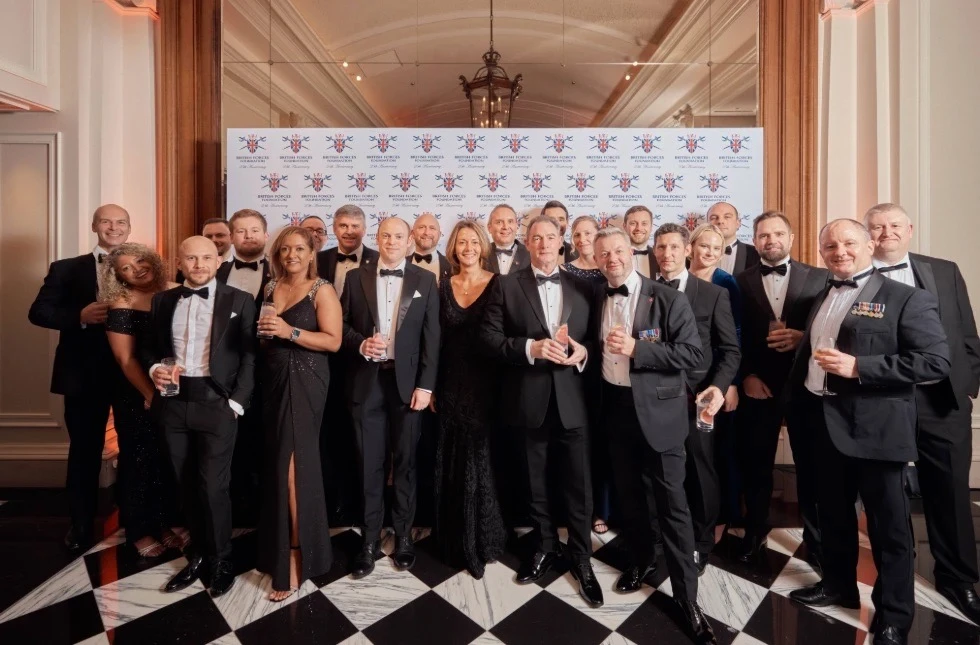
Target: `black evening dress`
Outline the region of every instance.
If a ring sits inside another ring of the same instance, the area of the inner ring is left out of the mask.
[[[606,281],[606,280],[599,269],[582,269],[569,262],[561,266],[568,272],[568,273],[578,278],[594,284],[600,284]]]
[[[333,563],[320,457],[320,431],[329,382],[328,353],[310,350],[284,339],[274,338],[263,342],[260,383],[263,410],[264,442],[262,500],[259,528],[258,569],[271,575],[273,590],[289,591],[290,527],[288,478],[290,457],[294,458],[296,502],[299,532],[297,539],[302,561],[299,582],[328,572]],[[326,281],[317,279],[307,297],[279,314],[286,323],[301,330],[318,331],[315,300],[318,288],[332,288]],[[267,287],[267,302],[275,287],[274,280]]]
[[[484,291],[474,303],[465,309],[457,303],[449,280],[440,281],[440,318],[442,345],[440,354],[439,377],[435,400],[440,423],[440,431],[437,445],[435,482],[436,504],[435,534],[442,557],[450,565],[467,568],[475,578],[483,578],[486,563],[497,559],[504,550],[506,532],[499,505],[491,462],[490,435],[493,425],[497,372],[492,361],[481,353],[477,341],[485,307],[497,276],[493,276]]]
[[[117,499],[120,509],[120,524],[125,530],[127,540],[131,545],[141,538],[149,536],[159,539],[162,531],[173,518],[176,506],[175,487],[164,483],[173,481],[169,469],[169,461],[149,412],[144,409],[144,398],[123,374],[121,370],[117,370],[117,381],[114,385],[112,404],[113,416],[119,447],[117,489]],[[149,332],[150,312],[123,308],[109,310],[106,325],[107,331],[133,336],[138,348]]]

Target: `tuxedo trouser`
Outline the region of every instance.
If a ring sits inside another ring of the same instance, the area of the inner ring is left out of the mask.
[[[531,523],[538,531],[538,552],[556,552],[559,545],[557,530],[553,515],[554,506],[549,501],[549,480],[558,481],[563,494],[567,518],[569,559],[574,562],[587,562],[592,552],[591,539],[592,492],[587,425],[566,429],[561,421],[556,401],[557,395],[553,390],[543,424],[536,428],[523,428]],[[553,469],[557,470],[557,478],[550,474]]]
[[[715,450],[716,432],[707,432],[697,429],[692,410],[689,416],[689,432],[684,444],[686,453],[686,475],[684,486],[691,515],[695,542],[697,550],[706,556],[712,552],[715,542],[715,528],[721,511],[721,485],[716,467]],[[659,533],[656,540],[660,541]]]
[[[64,420],[70,440],[67,464],[66,487],[70,518],[75,531],[87,537],[92,535],[93,523],[97,513],[99,481],[106,430],[110,409],[110,401],[107,392],[64,396]]]
[[[826,432],[821,399],[807,391],[797,392],[786,412],[787,430],[795,466],[798,503],[803,523],[803,538],[808,554],[823,561],[823,537],[825,533],[820,521],[819,510],[819,478],[826,466],[819,460],[816,440],[817,436]],[[774,439],[778,442],[778,433]]]
[[[697,572],[694,560],[695,538],[684,485],[687,456],[682,444],[662,452],[655,451],[646,440],[636,414],[632,389],[603,382],[603,418],[608,436],[616,493],[622,514],[625,537],[636,566],[645,567],[655,562],[655,543],[662,537],[664,553],[675,599],[696,601],[698,584]]]
[[[918,472],[930,549],[935,561],[934,573],[936,586],[952,588],[972,588],[978,580],[977,553],[970,495],[969,476],[972,460],[972,403],[967,396],[956,401],[947,381],[936,384],[916,387],[918,461],[916,467]]]
[[[394,369],[381,368],[363,400],[352,405],[362,494],[364,539],[370,541],[379,539],[385,515],[384,494],[387,475],[385,467],[387,452],[392,451],[394,497],[392,511],[392,523],[397,537],[409,537],[415,516],[417,496],[416,459],[421,426],[421,414],[402,401],[398,389]]]
[[[330,379],[320,431],[320,446],[324,485],[328,508],[331,513],[339,512],[347,519],[361,516],[357,469],[351,457],[356,453],[353,421],[351,417],[350,398],[347,391],[351,370],[348,364],[349,357],[340,353],[329,354]],[[337,518],[331,514],[332,521]]]
[[[818,484],[818,511],[823,540],[823,585],[828,591],[838,593],[849,599],[858,600],[857,571],[859,549],[858,538],[858,521],[855,505],[859,494],[864,505],[872,554],[878,574],[872,593],[872,600],[882,625],[893,625],[905,634],[911,626],[914,614],[914,550],[909,501],[904,488],[905,463],[854,458],[843,455],[832,442],[821,412],[813,425],[817,456],[820,464]],[[806,397],[818,398],[807,392]]]
[[[158,407],[159,423],[162,429],[181,496],[183,510],[192,538],[191,555],[203,555],[212,560],[229,560],[231,556],[232,508],[230,493],[232,461],[236,440],[238,422],[227,400],[217,389],[209,377],[191,377],[181,376],[179,395],[171,398],[155,397],[154,404]]]

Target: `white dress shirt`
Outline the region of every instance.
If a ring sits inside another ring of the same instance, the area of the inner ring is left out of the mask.
[[[737,239],[730,244],[731,254],[724,254],[724,248],[717,266],[723,269],[734,276],[734,268],[739,241]]]
[[[411,255],[412,264],[429,271],[435,276],[437,285],[439,283],[440,273],[440,261],[438,252],[434,249],[426,253],[423,253],[417,250]],[[431,261],[427,262],[424,261],[420,262],[415,261],[415,253],[418,253],[422,255],[431,255]]]
[[[516,254],[517,244],[516,240],[510,248],[512,252],[510,254],[498,252],[498,249],[504,249],[502,247],[495,245],[491,251],[495,253],[500,275],[507,275],[512,267]]]
[[[689,272],[686,268],[681,271],[681,273],[670,279],[677,279],[680,281],[677,290],[681,292],[685,292],[688,281],[690,276]],[[661,277],[665,280],[669,280],[667,277],[660,273],[655,276],[655,279],[659,281]]]
[[[356,262],[345,259],[341,261],[339,255],[342,251],[338,247],[338,260],[335,269],[335,274],[333,283],[339,297],[341,296],[345,282],[346,276],[348,272],[360,266],[363,260],[364,247],[361,243],[353,253],[356,257]]]
[[[897,262],[889,264],[875,259],[872,260],[872,264],[876,269],[880,269],[904,263],[907,264],[905,268],[881,272],[885,277],[902,283],[908,286],[916,287],[914,273],[911,266],[909,255],[907,253],[904,258]]]
[[[772,264],[760,258],[761,264],[767,266],[778,266],[783,264],[787,264],[787,271],[785,277],[775,272],[762,277],[763,286],[768,300],[776,319],[782,321],[782,315],[787,293],[790,275],[792,268],[789,255],[778,263]]]
[[[549,281],[538,284],[537,288],[549,331],[553,337],[558,326],[562,324],[560,319],[563,303],[563,295],[560,281],[558,282]],[[547,274],[535,267],[532,267],[534,276],[546,276],[561,275],[559,267],[558,264],[551,273]],[[532,339],[528,339],[526,343],[526,356],[529,364],[533,365],[535,361],[531,354]],[[580,372],[584,369],[587,358],[576,366]]]
[[[378,330],[387,340],[387,356],[389,360],[394,360],[395,338],[398,314],[401,298],[403,279],[396,276],[381,276],[380,271],[388,268],[379,260],[377,267],[377,301],[380,329]],[[405,270],[406,262],[404,258],[398,265],[389,268],[393,270]]]
[[[263,263],[267,262],[267,259],[263,257],[258,260],[258,268],[255,270],[247,268],[238,269],[233,265],[230,269],[227,280],[228,286],[234,287],[251,294],[254,298],[258,298],[262,283],[264,268]],[[233,259],[243,260],[234,253]]]
[[[603,309],[600,334],[603,342],[602,361],[601,369],[603,379],[611,384],[621,386],[631,386],[630,375],[630,356],[608,353],[605,348],[605,340],[615,325],[623,324],[627,333],[632,333],[633,318],[640,292],[641,282],[638,272],[633,270],[624,283],[629,292],[629,296],[616,295],[606,298]]]
[[[811,354],[808,360],[808,371],[805,381],[806,388],[811,392],[819,396],[824,387],[824,380],[826,372],[818,365],[812,353],[817,347],[818,340],[822,338],[835,338],[835,347],[841,325],[870,276],[868,273],[857,280],[857,287],[849,287],[831,288],[826,296],[813,320],[810,331]],[[858,272],[858,274],[866,273],[866,269]]]
[[[643,254],[637,254],[634,252],[647,250],[649,247],[644,245],[640,246],[634,246],[636,245],[630,247],[634,253],[633,256],[633,266],[636,271],[646,277],[651,277],[650,257],[652,253],[652,249],[649,253]]]

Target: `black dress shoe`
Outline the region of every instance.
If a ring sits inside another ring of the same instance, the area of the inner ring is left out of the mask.
[[[701,552],[695,552],[695,563],[697,572],[697,576],[700,577],[705,573],[708,563],[709,555]]]
[[[169,581],[165,587],[165,592],[175,592],[186,588],[192,584],[199,578],[204,559],[200,556],[190,558],[187,565]]]
[[[571,570],[572,576],[579,581],[580,585],[579,591],[580,595],[590,607],[595,608],[601,607],[604,602],[602,591],[598,581],[595,576],[594,571],[590,563],[586,562],[573,566]]]
[[[228,591],[235,581],[235,577],[232,572],[232,567],[230,561],[220,560],[214,563],[211,573],[211,578],[209,590],[211,597],[219,597]]]
[[[372,542],[365,541],[358,555],[355,557],[351,571],[352,578],[359,579],[364,577],[374,571],[376,559],[382,554],[380,539]]]
[[[68,531],[64,539],[64,544],[69,553],[73,555],[78,555],[86,551],[92,546],[93,542],[90,534],[77,530],[72,526]]]
[[[397,537],[395,550],[393,554],[394,563],[399,570],[409,570],[414,566],[416,559],[414,546],[410,537]]]
[[[767,540],[765,536],[758,536],[746,534],[736,554],[736,559],[740,562],[750,564],[759,561],[762,557],[765,551],[767,544]]]
[[[937,591],[952,603],[963,615],[976,624],[980,626],[980,599],[972,587],[959,589],[947,587],[937,587]]]
[[[860,603],[859,597],[846,597],[841,594],[827,590],[821,582],[814,585],[795,590],[790,593],[790,598],[807,606],[821,607],[825,606],[834,605],[852,609],[860,609]]]
[[[618,578],[615,587],[615,591],[625,593],[634,592],[640,589],[644,581],[651,580],[656,575],[657,569],[656,563],[644,567],[634,565],[630,567]]]
[[[531,559],[524,562],[518,572],[516,580],[519,584],[526,584],[537,581],[547,573],[553,566],[557,560],[558,556],[556,552],[536,552]]]
[[[684,618],[684,627],[688,630],[694,642],[703,645],[717,645],[717,641],[712,629],[703,612],[696,602],[688,601],[677,601]]]
[[[889,625],[884,627],[874,634],[873,645],[907,645],[907,638],[897,627]]]

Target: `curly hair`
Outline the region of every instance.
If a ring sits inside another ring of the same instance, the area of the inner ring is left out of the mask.
[[[100,269],[102,273],[102,278],[99,296],[99,301],[111,303],[121,299],[125,302],[131,302],[131,288],[118,274],[118,259],[123,256],[133,256],[148,263],[154,276],[153,291],[157,292],[165,289],[167,284],[166,272],[163,261],[160,255],[146,245],[129,242],[117,247],[107,255]]]

